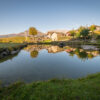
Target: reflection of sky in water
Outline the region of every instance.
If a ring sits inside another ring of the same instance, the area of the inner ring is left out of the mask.
[[[73,56],[69,56],[69,54],[70,53],[66,52],[66,49],[62,50],[62,48],[58,49],[61,51],[56,53],[52,53],[52,49],[51,51],[49,47],[49,51],[45,49],[42,49],[37,52],[39,52],[37,56],[37,57],[32,58],[30,55],[30,52],[25,51],[27,50],[22,50],[19,54],[10,60],[5,61],[1,63],[0,64],[0,80],[1,80],[5,83],[7,83],[19,80],[25,80],[23,81],[28,82],[40,80],[47,80],[53,78],[77,78],[86,76],[88,74],[99,72],[100,72],[100,57],[98,56],[91,58],[93,59],[83,60],[78,58],[77,53]],[[56,52],[55,50],[54,52]],[[36,51],[36,48],[35,49]]]

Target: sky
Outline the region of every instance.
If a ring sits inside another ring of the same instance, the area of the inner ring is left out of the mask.
[[[0,35],[2,34],[17,33],[22,32],[28,29],[30,28],[28,27],[35,27],[39,30],[43,32],[47,32],[48,30],[61,29],[67,29],[65,30],[75,29],[81,26],[82,25],[89,25],[93,24],[100,25],[100,0],[0,0]]]

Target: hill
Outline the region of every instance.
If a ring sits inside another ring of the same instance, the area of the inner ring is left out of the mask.
[[[0,39],[1,38],[14,37],[23,37],[27,34],[28,36],[29,31],[23,31],[25,32],[15,33],[3,35],[0,35]],[[41,36],[45,34],[39,31],[38,32],[37,36]]]

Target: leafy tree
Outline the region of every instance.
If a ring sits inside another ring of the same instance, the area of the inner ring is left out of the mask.
[[[71,30],[70,33],[72,37],[73,35],[73,39],[76,33],[75,30]]]
[[[80,36],[80,32],[76,32],[75,36],[78,38],[80,38],[81,34]]]
[[[90,31],[95,32],[93,31],[97,28],[96,27],[95,25],[91,25],[90,27]]]
[[[79,31],[80,35],[86,39],[86,38],[89,34],[89,30],[90,31],[88,28],[81,26],[78,31]]]
[[[93,37],[94,31],[96,28],[96,26],[95,25],[91,25],[89,29],[91,30],[89,31],[92,31],[91,37],[92,35]]]
[[[29,30],[29,35],[37,35],[37,33],[38,33],[36,28],[32,27],[30,27]]]

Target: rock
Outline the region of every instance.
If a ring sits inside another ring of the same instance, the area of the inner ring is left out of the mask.
[[[11,52],[12,55],[18,53],[20,51],[18,50],[14,51]]]
[[[0,55],[2,57],[4,57],[8,55],[8,53],[4,51],[4,53],[3,51]]]

